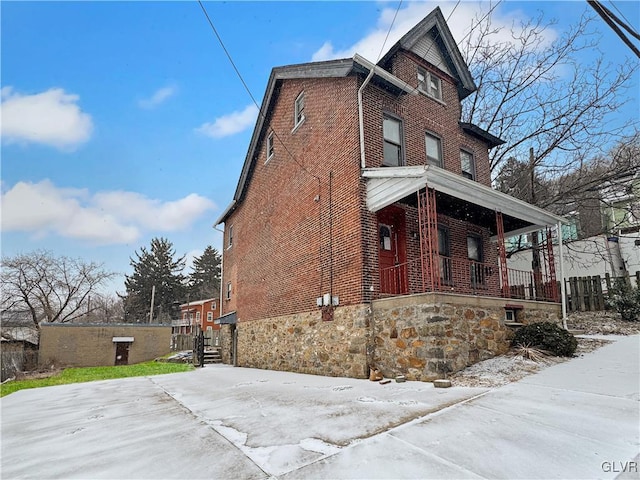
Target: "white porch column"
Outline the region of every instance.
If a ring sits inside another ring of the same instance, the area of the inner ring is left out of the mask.
[[[562,233],[562,228],[561,230],[562,223],[558,221],[557,225],[559,253],[559,265],[561,285],[561,300],[562,318],[563,328],[567,329],[567,316],[566,293],[566,289],[564,271],[563,244]]]

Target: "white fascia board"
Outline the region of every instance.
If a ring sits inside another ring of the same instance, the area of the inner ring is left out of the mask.
[[[397,87],[406,93],[417,95],[418,93],[417,89],[414,87],[401,80],[387,71],[376,65],[358,54],[354,54],[353,61],[368,69],[369,71],[373,70],[376,75]]]

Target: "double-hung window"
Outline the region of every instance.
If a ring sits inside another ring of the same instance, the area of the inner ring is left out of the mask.
[[[428,71],[422,68],[418,68],[417,71],[418,85],[418,89],[422,92],[429,96],[438,100],[442,100],[442,90],[441,81],[439,77]]]
[[[403,134],[402,129],[402,123],[400,119],[385,115],[383,119],[384,154],[383,161],[383,165],[388,166],[399,166],[403,165],[403,145],[402,138]]]
[[[227,248],[231,248],[233,244],[233,234],[234,236],[233,229],[233,225],[230,225],[228,231],[228,239]]]
[[[267,152],[267,162],[273,157],[274,153],[274,135],[273,131],[271,132],[270,132],[267,138],[266,148]]]
[[[483,258],[482,239],[479,235],[473,234],[469,234],[467,237],[468,258],[470,262],[470,280],[473,287],[483,286],[485,283],[485,273],[483,267]]]
[[[442,154],[442,147],[440,138],[427,132],[425,136],[427,163],[430,165],[436,166],[441,168],[443,167]]]
[[[232,286],[231,282],[228,282],[226,286],[226,299],[229,300],[231,299],[232,287]]]
[[[475,163],[473,154],[465,150],[461,150],[460,153],[461,168],[462,174],[465,177],[472,180],[475,180]]]
[[[449,231],[447,227],[439,224],[437,228],[438,238],[438,242],[439,264],[441,281],[446,282],[452,282],[452,264],[450,256],[450,246]]]
[[[294,110],[294,129],[298,127],[305,119],[304,110],[305,105],[304,92],[301,92],[298,96],[295,101]]]

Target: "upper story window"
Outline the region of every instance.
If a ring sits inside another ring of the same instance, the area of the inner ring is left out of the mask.
[[[383,165],[390,166],[399,166],[403,165],[403,157],[402,124],[401,120],[385,115],[383,121],[384,151]]]
[[[216,310],[217,305],[215,301],[211,302],[211,310]]]
[[[442,87],[440,78],[428,71],[419,67],[417,71],[418,83],[418,89],[427,95],[434,98],[438,100],[442,100]]]
[[[226,299],[229,300],[231,299],[232,286],[230,281],[229,283],[228,281],[226,288]]]
[[[233,244],[233,236],[234,234],[233,229],[233,225],[231,225],[228,230],[227,247],[227,248],[231,248]]]
[[[213,320],[213,313],[211,312],[207,312],[207,322],[212,322]]]
[[[425,137],[427,164],[435,166],[442,168],[443,167],[442,154],[442,150],[441,139],[433,134],[427,133]]]
[[[304,92],[301,92],[298,96],[295,101],[294,110],[294,129],[300,125],[305,119],[304,110],[305,105]]]
[[[473,154],[464,150],[460,150],[460,156],[462,175],[468,179],[475,180],[475,162]]]
[[[266,150],[267,152],[267,160],[265,161],[268,161],[273,157],[274,153],[274,135],[273,131],[271,132],[270,132],[267,138]]]

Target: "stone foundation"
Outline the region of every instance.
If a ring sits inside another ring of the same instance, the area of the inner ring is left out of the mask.
[[[505,325],[505,299],[442,294],[421,294],[374,301],[372,305],[374,332],[373,363],[387,378],[402,374],[409,380],[431,381],[475,363],[506,352],[513,336],[513,329]],[[560,305],[536,302],[518,301],[517,320],[524,324],[545,321],[558,322],[560,315]]]
[[[507,352],[515,328],[505,325],[505,306],[511,302],[498,298],[429,293],[377,300],[368,305],[337,307],[333,313],[333,320],[324,322],[321,310],[246,322],[239,321],[237,325],[238,366],[323,375],[368,378],[369,366],[374,366],[390,379],[403,374],[408,380],[431,381],[475,363]],[[561,305],[527,301],[513,302],[516,312],[516,320],[523,324],[545,321],[559,322]],[[225,363],[232,363],[232,326],[224,325],[221,330],[221,354]]]
[[[367,345],[369,337],[369,307],[365,305],[337,307],[333,313],[333,321],[323,321],[321,310],[246,322],[239,321],[236,326],[238,333],[238,366],[333,376],[343,376],[355,378],[366,378],[368,374]],[[223,358],[229,363],[229,356],[225,357],[226,345],[230,346],[229,334],[232,329],[224,328]]]

